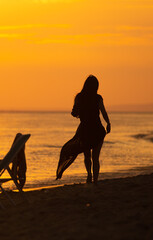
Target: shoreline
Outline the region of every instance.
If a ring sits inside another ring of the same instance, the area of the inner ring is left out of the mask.
[[[17,206],[12,206],[8,204],[6,209],[0,212],[1,220],[1,226],[3,230],[0,234],[1,240],[19,239],[22,240],[37,240],[60,239],[65,240],[76,239],[83,240],[87,239],[122,240],[120,239],[129,240],[134,239],[142,240],[146,239],[149,240],[153,239],[153,182],[153,173],[146,175],[140,175],[133,177],[100,180],[97,187],[92,184],[79,184],[67,185],[25,192],[25,196],[29,200],[28,204],[21,199],[19,193],[15,192],[9,192],[10,196],[17,202]],[[6,204],[6,198],[2,201]]]
[[[49,188],[49,189],[53,188],[60,187],[67,185],[81,184],[85,184],[86,182],[86,173],[81,173],[83,174],[73,175],[69,175],[65,174],[65,175],[66,176],[61,179],[51,181],[50,184],[47,180],[46,184],[44,183],[37,184],[32,186],[32,184],[28,185],[30,184],[25,185],[24,191],[29,191],[45,189]],[[153,173],[153,165],[148,166],[146,165],[140,167],[138,166],[133,168],[127,169],[122,169],[117,171],[111,172],[100,172],[99,175],[99,181],[109,180],[114,179],[121,179],[135,177],[141,175],[151,175],[149,174]],[[14,188],[11,189],[14,191]],[[70,180],[71,178],[71,182]]]

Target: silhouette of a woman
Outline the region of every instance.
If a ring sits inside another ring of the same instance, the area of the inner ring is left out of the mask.
[[[99,83],[96,77],[91,74],[86,80],[83,87],[81,92],[76,95],[71,115],[75,117],[80,118],[80,124],[78,128],[74,137],[64,145],[61,151],[60,158],[57,171],[57,179],[61,177],[64,171],[75,159],[79,153],[83,152],[85,157],[85,165],[87,172],[87,183],[92,183],[92,178],[91,167],[93,163],[93,178],[95,185],[98,180],[99,171],[100,167],[99,162],[99,157],[105,135],[110,132],[110,122],[106,111],[103,102],[101,95],[97,94],[98,86],[99,88]],[[99,114],[101,110],[101,112],[103,117],[107,124],[106,132],[101,122]]]

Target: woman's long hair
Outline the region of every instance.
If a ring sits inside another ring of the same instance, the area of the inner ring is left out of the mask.
[[[97,93],[97,92],[99,85],[98,79],[93,75],[89,75],[84,84],[82,89],[80,93],[81,93],[81,95],[87,96],[96,95]]]
[[[93,108],[94,108],[97,97],[97,92],[99,85],[98,79],[94,76],[93,75],[89,75],[84,84],[82,89],[80,93],[77,94],[75,98],[75,102],[73,107],[72,112],[71,114],[76,117],[82,116],[82,115],[86,114],[86,110],[88,112],[90,112],[91,107],[93,106]],[[79,99],[79,103],[78,105],[78,101]]]

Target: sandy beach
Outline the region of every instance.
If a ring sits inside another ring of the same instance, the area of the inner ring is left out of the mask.
[[[66,185],[66,186],[27,192],[24,193],[29,202],[27,203],[21,199],[19,193],[15,192],[9,192],[9,194],[17,202],[17,206],[12,206],[6,201],[6,197],[1,194],[1,201],[5,204],[6,209],[0,211],[0,240],[18,240],[61,239],[66,240],[81,239],[93,239],[116,240],[124,239],[125,240],[130,240],[153,239],[153,174],[147,175],[128,178],[105,180],[99,182],[98,186],[83,184]]]

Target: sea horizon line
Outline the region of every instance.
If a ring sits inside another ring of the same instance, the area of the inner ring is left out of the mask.
[[[58,113],[56,114],[61,113],[71,113],[71,110],[0,110],[0,113]],[[108,110],[109,113],[114,113],[123,114],[121,113],[125,114],[128,113],[126,114],[131,113],[132,115],[132,113],[138,114],[145,113],[143,114],[147,113],[145,114],[149,113],[147,114],[151,113],[149,114],[153,113],[153,110],[148,111],[146,110]]]

